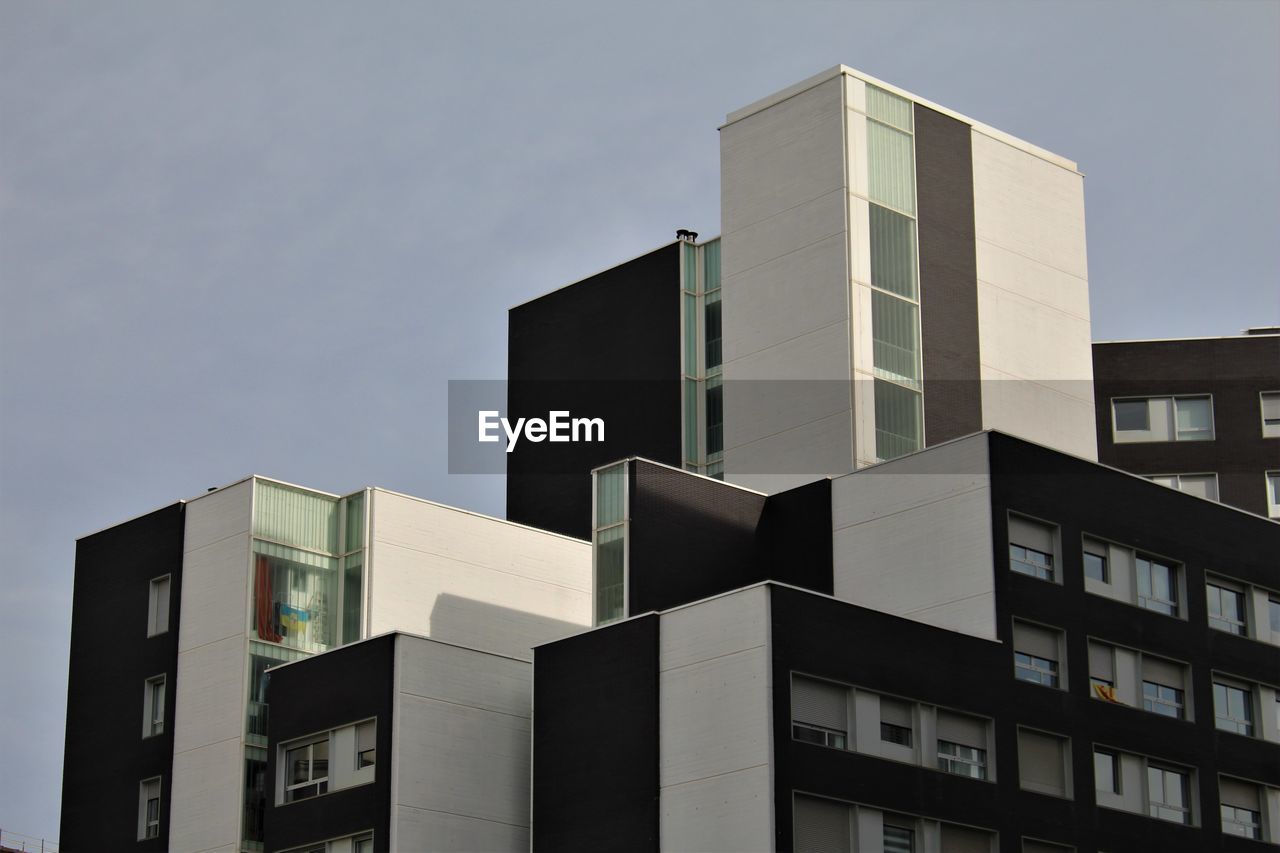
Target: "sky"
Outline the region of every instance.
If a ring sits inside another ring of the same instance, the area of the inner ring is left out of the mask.
[[[728,112],[841,62],[1078,162],[1084,179],[1094,339],[1225,335],[1280,322],[1280,2],[1243,2],[714,2],[224,2],[0,2],[0,530],[8,555],[0,566],[5,608],[0,624],[0,828],[38,838],[57,839],[75,538],[254,472],[341,494],[372,484],[501,516],[505,499],[500,475],[449,475],[444,425],[447,380],[504,377],[507,308],[671,241],[677,228],[719,234],[718,126]]]

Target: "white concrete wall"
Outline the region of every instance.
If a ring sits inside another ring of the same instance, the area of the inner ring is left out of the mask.
[[[851,377],[847,189],[843,75],[834,74],[766,108],[734,119],[721,130],[725,466],[726,480],[767,491],[778,491],[825,474],[852,471],[852,404],[847,383]],[[814,383],[788,389],[787,400],[742,380],[829,380],[830,386]]]
[[[1092,358],[1082,174],[976,129],[972,134],[983,428],[993,428],[1089,459],[1097,459],[1092,382]]]
[[[996,639],[993,546],[991,536],[991,502],[987,435],[977,435],[832,480],[834,596],[852,603],[938,626],[990,639]]]
[[[251,479],[188,502],[186,512],[175,700],[173,781],[171,786],[170,849],[187,851],[232,850],[239,849],[245,709],[252,483]]]
[[[525,662],[401,634],[396,647],[395,750],[391,763],[393,804],[391,850],[527,851],[529,838],[532,665]]]
[[[771,770],[772,677],[769,644],[769,589],[756,587],[662,614],[660,626],[659,675],[660,730],[659,734],[660,848],[671,853],[760,850],[772,838],[774,821]]]
[[[571,634],[591,624],[591,555],[589,543],[375,488],[370,494],[370,524],[366,579],[371,635],[398,629],[452,643],[531,661],[531,647]]]

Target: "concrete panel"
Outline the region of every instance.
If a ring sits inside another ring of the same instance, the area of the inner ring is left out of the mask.
[[[1088,322],[1091,318],[1087,281],[993,243],[979,240],[975,245],[977,269],[981,271],[980,280],[991,286],[996,287],[1042,306]]]
[[[748,225],[811,200],[844,185],[843,105],[843,82],[837,77],[727,126],[721,130],[721,164],[722,232],[726,236]]]
[[[976,237],[1081,279],[1087,279],[1083,185],[1083,178],[1080,174],[977,132],[972,135],[974,183],[975,225]],[[980,265],[979,278],[986,278]]]
[[[175,753],[181,752],[238,737],[243,733],[245,722],[245,672],[247,657],[246,639],[243,634],[178,653],[174,719]]]
[[[723,342],[726,380],[756,378],[750,375],[731,372],[731,364],[747,355],[834,324],[848,317],[848,242],[843,225],[845,210],[838,192],[833,207],[842,227],[823,239],[793,246],[786,252],[723,281]],[[797,378],[836,378],[841,375],[836,365],[816,374],[796,371],[790,374]],[[738,251],[736,236],[722,237],[723,256],[728,258]]]
[[[180,653],[233,636],[244,637],[248,628],[250,545],[249,533],[243,532],[184,554],[178,648]]]
[[[519,826],[529,825],[531,725],[527,716],[515,716],[403,693],[397,697],[397,735],[400,747],[396,763],[396,804],[438,812]]]
[[[734,251],[722,254],[722,279],[739,276],[761,265],[802,248],[827,239],[846,230],[842,206],[845,195],[841,187],[835,187],[824,194],[766,218],[750,223],[734,233],[730,240]]]
[[[983,429],[993,429],[1092,461],[1097,460],[1097,438],[1093,401],[1078,398],[1077,389],[1086,383],[1076,380],[1053,382],[1030,381],[994,368],[984,362],[981,366]]]
[[[198,497],[187,502],[185,516],[184,550],[193,551],[231,536],[248,532],[251,526],[253,480],[249,479],[221,490]]]
[[[735,447],[727,446],[724,455],[726,479],[733,483],[767,493],[772,493],[806,483],[827,475],[839,475],[853,470],[851,442],[851,412],[845,411],[826,418],[797,426],[748,444]]]
[[[392,830],[393,835],[391,849],[407,851],[439,851],[443,853],[473,853],[480,850],[489,853],[527,853],[530,842],[528,828],[473,818],[398,805],[393,807]]]
[[[664,672],[744,650],[761,648],[767,644],[770,629],[767,589],[757,587],[666,612],[661,617],[659,670]]]
[[[235,739],[183,752],[176,752],[174,756],[169,836],[169,850],[202,853],[206,851],[234,851],[239,849],[240,810],[242,790],[243,750],[239,740]]]
[[[662,790],[660,801],[661,816],[660,849],[674,853],[739,853],[764,850],[773,836],[772,795],[769,767],[763,766],[734,772],[712,779],[702,779]]]
[[[1080,318],[980,279],[978,287],[978,303],[981,363],[1026,380],[1051,383],[1061,394],[1080,400],[1093,400],[1092,375],[1092,354],[1089,317]]]
[[[399,692],[527,718],[530,714],[532,667],[524,662],[409,636],[401,635],[397,643],[397,685]]]
[[[991,504],[986,437],[979,435],[833,480],[834,596],[853,603],[989,639],[996,638]]]

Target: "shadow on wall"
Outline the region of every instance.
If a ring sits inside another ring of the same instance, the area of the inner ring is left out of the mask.
[[[537,645],[559,639],[585,630],[590,627],[589,605],[583,604],[582,623],[566,621],[450,594],[442,594],[437,597],[430,615],[430,638],[478,650],[501,654],[532,662],[532,648]]]

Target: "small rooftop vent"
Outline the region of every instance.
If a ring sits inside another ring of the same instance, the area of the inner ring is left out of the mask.
[[[695,242],[699,233],[685,229],[679,229],[676,233],[677,241]]]

